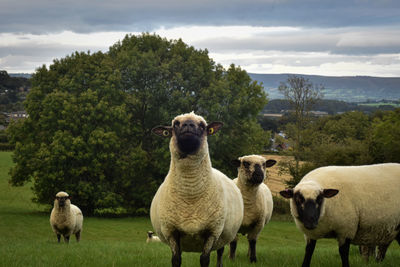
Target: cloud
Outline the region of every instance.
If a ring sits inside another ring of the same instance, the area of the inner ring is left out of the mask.
[[[367,25],[398,25],[400,14],[400,2],[396,0],[330,0],[326,1],[316,0],[250,0],[246,1],[232,0],[221,0],[217,1],[207,0],[200,1],[196,0],[149,0],[145,1],[133,0],[100,1],[94,0],[81,1],[76,0],[62,1],[40,0],[2,0],[0,12],[0,32],[15,32],[40,34],[66,31],[70,31],[83,33],[103,31],[153,31],[161,26],[172,27],[195,25],[212,26],[235,25],[263,26],[330,27],[358,26]]]

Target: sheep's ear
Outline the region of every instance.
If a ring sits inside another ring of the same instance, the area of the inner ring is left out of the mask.
[[[159,136],[164,137],[170,137],[172,134],[172,127],[170,126],[159,126],[152,129],[152,133],[153,133]]]
[[[287,198],[288,198],[288,199],[293,197],[293,189],[289,188],[290,189],[286,189],[279,192],[282,197]]]
[[[266,163],[266,168],[272,167],[272,166],[276,164],[276,161],[274,160],[267,160]]]
[[[232,165],[233,165],[238,168],[239,166],[240,168],[241,162],[239,159],[235,159],[231,161]]]
[[[221,122],[213,122],[207,125],[207,135],[212,135],[219,131],[220,129],[223,125],[223,123]]]
[[[335,189],[324,189],[323,192],[323,196],[326,198],[330,198],[338,194],[339,192],[339,190]]]

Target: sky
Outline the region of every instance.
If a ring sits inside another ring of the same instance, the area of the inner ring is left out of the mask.
[[[5,70],[10,73],[32,73],[44,64],[49,67],[55,59],[61,59],[76,51],[107,52],[110,46],[123,39],[126,34],[154,33],[169,39],[180,39],[197,49],[207,49],[211,58],[216,62],[226,67],[233,63],[250,73],[290,73],[332,76],[356,76],[400,77],[400,0],[196,0],[115,0],[111,1],[87,0],[0,0],[0,70]]]

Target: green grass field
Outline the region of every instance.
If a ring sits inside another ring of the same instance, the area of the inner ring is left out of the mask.
[[[12,166],[11,153],[7,152],[0,152],[0,266],[154,266],[170,266],[170,249],[164,244],[159,243],[145,244],[146,232],[152,228],[149,218],[105,218],[85,217],[81,242],[77,243],[72,237],[69,245],[63,244],[58,244],[49,224],[49,213],[45,212],[46,208],[33,204],[30,200],[33,196],[28,185],[23,187],[11,187],[8,183],[8,169]],[[223,266],[300,266],[304,253],[304,240],[302,235],[296,228],[293,222],[275,218],[264,229],[258,241],[257,247],[258,263],[250,264],[246,256],[247,252],[247,240],[242,236],[239,241],[236,260],[231,262],[228,258],[228,248],[225,249]],[[312,261],[312,266],[341,266],[336,240],[319,240]],[[379,265],[371,260],[368,266],[400,266],[400,250],[395,241],[389,249],[385,261]],[[182,253],[182,266],[199,266],[199,253]],[[352,245],[350,255],[350,266],[366,266],[358,254],[358,248]],[[210,266],[216,266],[216,255],[213,251]]]

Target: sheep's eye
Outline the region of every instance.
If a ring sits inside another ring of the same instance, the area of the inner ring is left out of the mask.
[[[296,198],[296,202],[300,203],[301,204],[305,202],[305,200],[303,196],[302,195],[298,195]]]
[[[199,125],[199,126],[203,131],[205,129],[205,125],[202,121]]]
[[[174,127],[179,127],[180,126],[180,122],[179,121],[175,121],[174,123]]]
[[[244,167],[248,169],[250,167],[250,163],[245,161],[244,160],[243,165]]]

